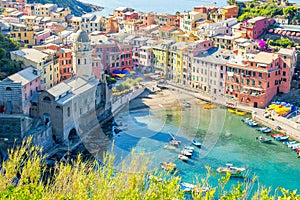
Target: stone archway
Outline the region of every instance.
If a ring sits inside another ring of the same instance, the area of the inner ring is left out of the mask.
[[[68,140],[72,142],[72,143],[77,142],[78,142],[80,138],[79,137],[77,132],[75,128],[72,128],[69,133],[68,136]]]

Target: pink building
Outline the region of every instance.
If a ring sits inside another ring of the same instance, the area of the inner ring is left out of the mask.
[[[3,106],[5,113],[20,113],[30,115],[31,101],[36,93],[41,89],[41,84],[40,73],[35,67],[29,67],[12,75],[3,80],[0,84],[1,95],[0,99],[1,105]]]
[[[101,63],[101,59],[99,57],[95,56],[94,56],[92,58],[92,69],[93,73],[96,78],[96,79],[103,80],[104,80],[104,76],[103,78],[104,72],[103,67]]]
[[[152,53],[152,48],[149,46],[143,46],[138,49],[140,49],[139,54],[139,65],[142,70],[142,71],[147,72],[153,71],[152,56],[153,58]]]
[[[44,30],[36,32],[35,33],[35,44],[37,44],[37,45],[44,42],[46,38],[48,38],[51,34],[50,30]]]
[[[131,45],[125,44],[123,44],[116,40],[101,34],[91,34],[90,38],[92,43],[93,51],[93,56],[95,57],[99,57],[101,60],[101,66],[103,66],[103,70],[106,72],[112,72],[112,73],[116,70],[121,71],[125,69],[130,71],[131,69],[132,71],[132,49]]]
[[[256,39],[263,34],[268,26],[273,24],[274,22],[274,20],[266,18],[267,17],[257,17],[250,19],[240,24],[240,30],[242,34],[245,38],[253,39],[254,40]]]
[[[154,20],[155,18],[153,13],[151,12],[149,13],[144,13],[139,16],[139,19],[142,20],[142,24],[146,26],[148,26],[154,24]]]
[[[136,12],[127,12],[123,14],[123,20],[129,20],[138,19],[138,13]]]
[[[290,89],[291,79],[294,71],[295,63],[295,50],[282,49],[279,53],[271,53],[261,52],[257,54],[249,54],[245,57],[237,56],[233,59],[230,59],[227,63],[226,84],[225,89],[225,93],[237,99],[241,103],[256,107],[263,107],[267,106],[274,96],[280,92],[287,93]]]

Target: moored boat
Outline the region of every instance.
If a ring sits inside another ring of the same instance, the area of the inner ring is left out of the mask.
[[[269,133],[273,130],[271,128],[267,128],[261,131],[261,132],[265,133]]]
[[[274,139],[278,141],[284,141],[289,139],[289,136],[275,136]]]
[[[204,109],[213,109],[217,107],[214,105],[206,105],[201,107]]]
[[[275,138],[276,137],[285,136],[285,134],[281,133],[279,134],[272,134],[271,137]]]
[[[177,149],[176,148],[175,146],[170,145],[166,145],[165,144],[164,149],[173,150]]]
[[[187,156],[180,154],[179,153],[178,158],[181,160],[187,162],[189,158]]]
[[[247,124],[250,120],[250,118],[242,118],[241,121]]]
[[[176,164],[172,162],[167,162],[169,161],[161,163],[161,168],[167,171],[172,171],[176,169]]]
[[[184,182],[180,183],[180,190],[184,191],[182,192],[188,193],[192,192],[192,191],[196,186],[194,184],[186,183],[188,182]]]
[[[217,170],[217,172],[222,174],[223,173],[230,173],[232,175],[242,175],[240,174],[246,170],[246,168],[243,168],[235,167],[231,164],[226,164],[226,167],[219,167]]]
[[[258,122],[254,121],[250,121],[246,124],[248,124],[248,126],[253,127],[258,126]]]
[[[284,141],[283,144],[287,145],[296,144],[298,142],[294,140],[290,141],[292,140],[287,140],[289,141]]]
[[[191,151],[189,152],[194,152],[194,147],[190,146],[186,146],[185,144],[184,149]]]
[[[198,147],[199,148],[201,148],[202,144],[203,143],[198,142],[197,140],[193,139],[192,142],[192,144]]]
[[[288,145],[289,148],[295,149],[299,147],[300,147],[300,143],[296,143],[294,144]]]
[[[263,143],[268,143],[272,142],[272,139],[271,138],[267,138],[260,136],[256,138],[258,140]]]
[[[185,149],[181,150],[181,152],[180,153],[185,156],[190,157],[192,156],[192,153],[187,150],[183,150]]]
[[[268,129],[268,127],[264,126],[266,127],[260,127],[255,130],[262,131]]]
[[[178,140],[174,139],[170,139],[169,142],[170,144],[176,147],[178,147],[179,146],[181,142]]]
[[[247,112],[243,111],[236,110],[235,113],[239,115],[243,116],[247,114]]]
[[[234,109],[228,108],[228,112],[231,113],[236,113],[236,111]]]

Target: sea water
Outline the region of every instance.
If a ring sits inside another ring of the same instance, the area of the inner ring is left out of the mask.
[[[171,161],[177,164],[177,168],[183,181],[191,183],[205,178],[207,174],[206,167],[210,167],[215,173],[218,167],[231,163],[235,166],[247,168],[246,179],[234,178],[229,181],[228,187],[239,182],[247,181],[251,183],[252,178],[257,176],[255,183],[249,185],[250,189],[253,187],[252,193],[259,183],[266,187],[271,187],[273,191],[279,186],[292,190],[296,189],[300,190],[300,175],[299,171],[300,167],[300,160],[295,152],[280,142],[274,141],[270,144],[261,143],[255,138],[263,134],[254,128],[248,126],[241,121],[242,117],[238,115],[228,113],[226,109],[222,108],[207,110],[196,104],[188,108],[183,107],[154,109],[146,108],[131,111],[127,110],[115,116],[115,120],[122,123],[124,128],[122,132],[114,136],[114,151],[119,161],[130,160],[131,151],[134,149],[136,153],[142,152],[151,161],[147,163],[150,165],[149,170],[159,169],[159,163],[166,161]],[[203,143],[203,147],[195,152],[190,160],[186,163],[181,161],[177,157],[183,145],[191,145],[191,140],[195,138]],[[173,136],[183,143],[175,150],[167,150],[162,147],[168,144],[168,139]],[[221,177],[218,175],[209,179],[209,183],[213,186],[217,186],[217,179]]]
[[[104,16],[108,16],[109,14],[113,14],[113,10],[118,7],[130,7],[143,12],[148,12],[152,11],[158,13],[164,13],[175,14],[177,10],[178,11],[181,12],[194,10],[193,9],[194,6],[206,5],[210,4],[211,5],[215,5],[219,7],[226,6],[227,4],[225,0],[216,1],[204,0],[163,0],[164,1],[158,0],[125,0],[127,1],[119,0],[82,0],[82,2],[84,2],[98,5],[104,7],[103,11],[96,13]],[[300,3],[300,0],[291,0],[290,2]]]

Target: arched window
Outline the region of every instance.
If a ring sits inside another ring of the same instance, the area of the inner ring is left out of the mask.
[[[56,109],[60,110],[62,108],[60,106],[56,106]]]
[[[11,87],[6,87],[6,91],[12,91]]]
[[[47,96],[43,98],[43,101],[50,102],[51,102],[51,99]]]

